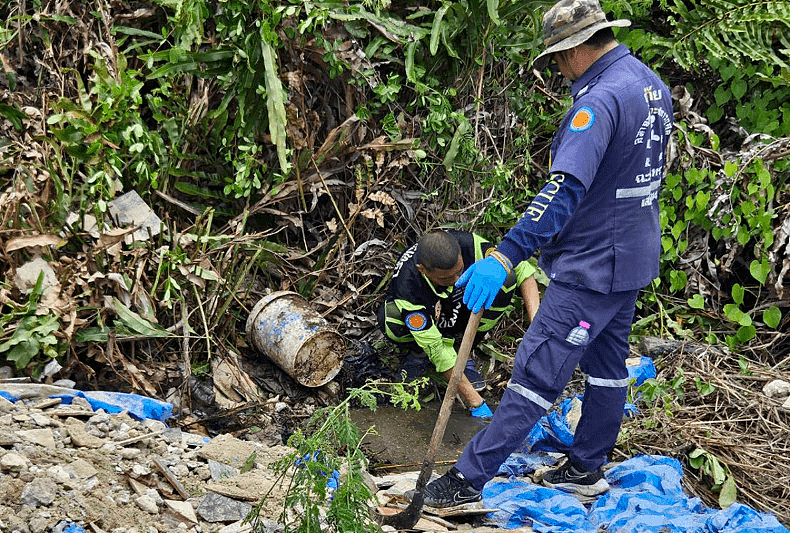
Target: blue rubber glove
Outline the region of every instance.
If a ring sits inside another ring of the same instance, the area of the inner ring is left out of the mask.
[[[470,408],[470,413],[472,417],[477,418],[486,419],[490,419],[493,415],[490,409],[484,401],[481,405],[475,408]]]
[[[503,285],[507,277],[507,273],[503,265],[495,257],[490,256],[476,262],[462,274],[456,283],[455,287],[466,287],[463,297],[463,302],[472,312],[477,313],[481,308],[488,309],[492,304],[497,294]]]

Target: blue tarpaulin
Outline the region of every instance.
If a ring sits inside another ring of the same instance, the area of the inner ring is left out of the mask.
[[[528,526],[540,533],[596,533],[603,530],[609,533],[790,533],[773,515],[756,511],[737,502],[723,510],[707,508],[698,498],[686,496],[681,483],[683,469],[679,461],[668,457],[641,455],[606,469],[605,476],[612,489],[592,502],[584,504],[575,497],[557,489],[540,486],[518,479],[544,466],[550,466],[558,460],[548,452],[565,452],[573,442],[573,432],[566,418],[572,407],[573,399],[566,399],[558,408],[542,418],[531,431],[523,446],[509,457],[499,470],[498,475],[483,488],[483,506],[500,509],[486,517],[486,523],[502,528],[513,529]],[[651,359],[642,356],[639,366],[629,368],[629,374],[638,384],[656,375]],[[626,405],[625,414],[630,416],[637,411],[634,405]]]
[[[736,503],[723,510],[709,509],[699,499],[686,496],[681,484],[682,466],[677,460],[668,457],[643,455],[625,461],[609,469],[605,474],[611,490],[590,504],[584,505],[575,497],[556,489],[541,486],[511,478],[505,481],[497,477],[485,486],[483,492],[483,506],[501,509],[487,516],[487,523],[509,530],[529,525],[538,533],[597,533],[601,527],[609,533],[789,533],[773,515],[758,512],[744,505]],[[515,463],[526,465],[525,470],[516,475],[526,475],[530,468],[542,465],[541,454],[536,452],[537,461],[531,462],[520,456]],[[512,463],[510,468],[514,475],[519,468]]]
[[[150,419],[164,421],[172,417],[172,404],[158,400],[135,394],[109,391],[81,391],[64,387],[41,384],[6,384],[0,383],[0,396],[14,402],[22,399],[39,397],[46,398],[60,398],[62,403],[69,404],[77,397],[81,397],[88,401],[94,410],[102,409],[109,413],[118,413],[126,410],[132,416],[138,419]]]

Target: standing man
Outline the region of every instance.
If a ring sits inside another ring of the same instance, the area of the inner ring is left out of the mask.
[[[617,439],[629,380],[625,362],[630,350],[628,342],[638,292],[659,274],[660,230],[657,200],[664,169],[664,154],[673,128],[671,93],[658,75],[630,54],[628,48],[615,42],[611,26],[630,26],[629,20],[607,21],[598,0],[560,0],[543,17],[545,51],[535,59],[537,69],[554,60],[563,76],[571,80],[572,105],[552,143],[549,180],[492,254],[471,266],[455,285],[466,286],[463,301],[473,312],[490,305],[512,266],[541,249],[540,263],[550,280],[538,313],[517,349],[512,377],[489,425],[473,437],[453,469],[425,487],[425,505],[446,507],[480,500],[481,490],[563,391],[578,363],[587,377],[581,413],[568,461],[543,477],[544,484],[591,497],[609,490],[601,468]]]
[[[411,349],[401,368],[401,373],[410,381],[422,375],[431,364],[449,380],[457,355],[455,347],[463,336],[470,314],[463,301],[463,289],[453,287],[465,270],[490,251],[496,249],[494,245],[476,234],[454,230],[436,230],[425,234],[401,256],[396,266],[383,304],[378,315],[379,324],[384,334],[391,340]],[[539,295],[532,265],[524,260],[503,282],[492,299],[492,303],[482,317],[473,345],[477,345],[499,320],[510,303],[515,289],[519,287],[530,320],[535,316],[539,303]],[[486,386],[471,355],[459,385],[459,393],[473,417],[489,418],[492,412],[479,394]]]

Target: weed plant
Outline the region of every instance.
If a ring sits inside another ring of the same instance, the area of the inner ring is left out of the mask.
[[[367,470],[367,460],[361,448],[362,441],[367,434],[376,431],[371,427],[363,434],[350,417],[350,406],[357,404],[375,411],[379,398],[386,397],[396,407],[420,409],[418,390],[427,382],[426,377],[407,384],[370,381],[360,388],[350,389],[347,397],[337,405],[318,409],[303,428],[299,429],[289,439],[287,444],[296,450],[272,466],[279,478],[275,486],[287,485],[285,504],[277,522],[285,526],[286,533],[362,533],[381,530],[371,518],[371,507],[375,498],[363,475]],[[262,524],[260,513],[267,497],[266,495],[246,519],[256,527]]]

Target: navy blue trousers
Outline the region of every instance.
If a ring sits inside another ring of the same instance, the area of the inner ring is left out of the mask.
[[[572,463],[587,470],[595,470],[603,465],[616,440],[621,425],[628,384],[626,361],[629,354],[628,338],[631,330],[638,290],[603,294],[580,287],[552,281],[548,286],[536,317],[525,334],[517,350],[512,377],[490,423],[475,436],[466,447],[456,466],[478,490],[497,473],[500,466],[514,450],[518,448],[535,424],[555,402],[572,376],[577,364],[587,376],[582,404],[582,414],[576,430],[570,456]],[[566,340],[567,335],[581,320],[590,323],[589,339],[581,345],[574,345]]]

